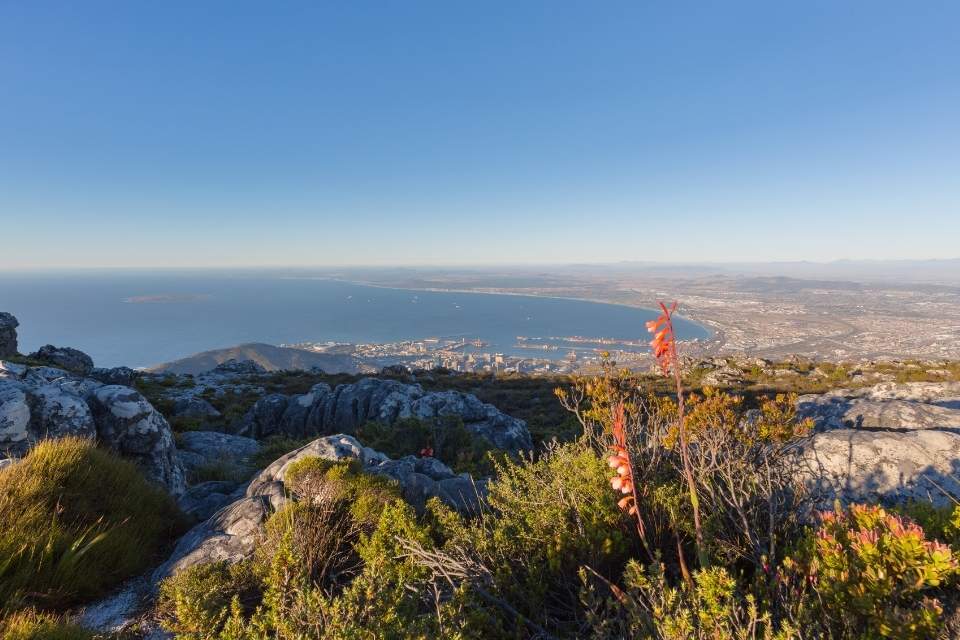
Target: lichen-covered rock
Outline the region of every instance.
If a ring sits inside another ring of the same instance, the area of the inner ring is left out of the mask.
[[[814,419],[817,431],[800,442],[797,447],[799,470],[824,504],[836,498],[846,501],[872,501],[899,502],[912,499],[929,499],[938,504],[946,504],[949,500],[946,493],[960,493],[960,383],[883,383],[872,387],[854,390],[836,390],[820,395],[801,396],[798,400],[798,415]]]
[[[0,379],[0,452],[22,455],[30,445],[30,436],[29,427],[31,419],[31,412],[29,403],[25,392],[20,384]]]
[[[447,417],[458,417],[469,430],[498,448],[511,451],[530,450],[532,441],[525,422],[502,413],[494,406],[483,402],[474,396],[456,391],[425,393],[421,387],[392,380],[366,378],[355,383],[339,385],[333,390],[326,384],[315,385],[309,393],[290,397],[274,394],[261,398],[248,412],[235,428],[235,433],[256,438],[277,434],[299,437],[335,432],[351,434],[364,424],[373,421],[389,426],[402,419],[411,418],[429,421]]]
[[[8,361],[0,360],[0,380],[17,380],[22,379],[30,367]]]
[[[862,389],[852,390],[838,389],[823,394],[801,396],[798,400],[798,414],[802,417],[812,417],[820,430],[843,428],[902,430],[909,429],[948,429],[960,431],[960,383],[920,383],[897,384],[885,383]]]
[[[821,504],[830,505],[835,498],[845,502],[901,502],[913,499],[930,500],[939,506],[952,503],[947,494],[960,495],[960,435],[939,430],[871,431],[855,429],[837,429],[812,435],[799,446],[800,469]]]
[[[164,417],[138,392],[131,388],[118,385],[106,385],[97,389],[90,395],[89,400],[97,426],[98,437],[107,445],[138,463],[150,479],[166,487],[174,495],[181,495],[186,487],[183,470],[176,456],[172,430]]]
[[[236,434],[252,438],[262,438],[279,433],[283,416],[289,402],[289,398],[282,394],[270,394],[257,401],[240,422],[236,430]]]
[[[497,448],[510,451],[527,450],[532,449],[532,441],[525,422],[502,413],[492,405],[484,403],[472,395],[454,391],[446,391],[427,394],[412,402],[409,407],[402,407],[399,413],[399,418],[414,417],[424,421],[442,417],[458,417],[471,432],[484,438]]]
[[[50,344],[42,346],[37,352],[31,353],[29,357],[43,361],[60,368],[82,375],[87,375],[93,370],[94,366],[92,358],[88,355],[80,350],[68,347],[59,347]]]
[[[31,389],[29,393],[33,406],[30,425],[31,437],[32,442],[47,438],[60,438],[68,436],[77,436],[93,438],[97,436],[97,430],[90,408],[81,396],[71,391],[69,386],[49,384]]]
[[[115,385],[132,386],[136,379],[136,373],[132,368],[122,366],[110,368],[100,368],[94,367],[88,376],[104,384]]]
[[[68,385],[48,384],[32,386],[19,381],[0,380],[0,450],[21,457],[37,442],[46,438],[57,438],[69,436],[96,437],[96,429],[91,412],[83,397]]]
[[[69,378],[70,374],[65,370],[58,368],[46,366],[30,367],[21,379],[26,383],[35,386],[50,383]]]
[[[18,354],[18,344],[16,328],[19,326],[17,319],[11,314],[7,312],[0,312],[0,358],[7,358]]]
[[[249,478],[253,471],[250,460],[260,449],[260,445],[255,439],[224,433],[208,431],[190,431],[179,434],[177,445],[177,456],[188,477],[193,477],[206,466],[220,465],[226,468],[229,476],[241,479]]]

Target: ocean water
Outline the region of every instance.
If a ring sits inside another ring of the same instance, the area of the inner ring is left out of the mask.
[[[149,366],[202,351],[250,342],[277,344],[307,341],[366,342],[390,342],[431,337],[480,339],[489,344],[484,351],[543,357],[562,357],[567,352],[518,349],[516,336],[543,337],[583,336],[646,341],[645,322],[656,315],[650,310],[591,302],[521,296],[385,289],[338,281],[265,275],[206,273],[63,273],[0,274],[0,311],[11,311],[19,320],[20,352],[27,353],[47,343],[78,348],[90,354],[98,366]],[[706,338],[709,334],[703,327],[679,318],[675,326],[680,338]]]

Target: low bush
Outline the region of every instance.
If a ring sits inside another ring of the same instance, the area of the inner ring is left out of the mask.
[[[928,539],[920,526],[908,519],[890,513],[878,506],[853,505],[847,510],[837,509],[823,514],[820,526],[806,539],[798,563],[788,562],[787,567],[800,574],[809,581],[820,605],[824,620],[836,637],[917,639],[934,637],[941,625],[942,608],[935,591],[957,576],[958,564],[949,546]]]
[[[285,479],[293,501],[269,519],[262,544],[250,564],[256,588],[239,590],[229,570],[218,566],[172,579],[164,588],[168,602],[201,603],[167,615],[183,637],[231,640],[261,638],[400,639],[559,638],[695,640],[839,640],[849,638],[934,638],[953,629],[948,615],[957,607],[957,562],[951,549],[930,537],[954,543],[960,527],[960,510],[938,510],[920,503],[909,507],[930,531],[876,507],[855,507],[818,519],[790,463],[789,450],[811,425],[797,418],[793,394],[759,395],[748,399],[706,388],[693,395],[678,382],[673,396],[651,392],[644,379],[610,366],[598,377],[574,380],[558,394],[582,427],[583,436],[572,442],[547,444],[536,456],[492,461],[484,507],[467,516],[433,498],[421,514],[402,501],[393,481],[365,474],[358,464],[307,458],[291,466]],[[372,423],[361,430],[361,441],[398,457],[435,443],[434,425],[411,422],[389,432]]]
[[[77,438],[42,441],[22,460],[0,471],[0,608],[13,609],[32,604],[43,608],[58,607],[92,598],[149,566],[161,550],[183,526],[183,520],[173,500],[163,491],[147,482],[134,465],[94,446],[91,441]]]
[[[224,561],[192,566],[175,577],[160,584],[157,609],[164,627],[181,638],[196,640],[217,638],[226,623],[236,611],[237,615],[250,612],[261,596],[260,583],[249,560],[231,565]]]
[[[446,416],[431,422],[412,418],[402,419],[389,426],[374,422],[365,423],[357,430],[357,438],[367,446],[384,453],[393,459],[409,455],[419,455],[425,450],[429,450],[433,456],[459,473],[466,472],[476,475],[486,475],[492,471],[490,456],[496,454],[496,450],[483,438],[472,433],[458,416]]]

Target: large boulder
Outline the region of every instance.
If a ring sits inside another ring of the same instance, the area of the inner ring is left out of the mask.
[[[0,358],[6,358],[14,356],[18,353],[18,345],[16,328],[19,326],[17,319],[11,314],[7,312],[0,312]]]
[[[282,394],[270,394],[258,400],[244,416],[235,428],[236,434],[252,438],[262,438],[279,433],[283,415],[289,402],[289,397]]]
[[[70,386],[46,383],[36,386],[31,386],[20,381],[0,380],[0,453],[22,457],[40,439],[76,436],[93,438],[98,434],[89,406]]]
[[[172,414],[174,417],[198,419],[217,418],[222,415],[210,402],[203,398],[190,395],[184,395],[173,401]]]
[[[238,481],[248,479],[254,470],[251,461],[252,456],[259,452],[260,448],[258,441],[246,437],[211,431],[190,431],[179,434],[177,444],[177,456],[189,479],[198,477],[204,469],[216,466],[223,476]]]
[[[228,504],[242,497],[243,491],[236,482],[220,480],[211,480],[190,486],[177,500],[178,505],[183,513],[198,521],[204,521],[208,519],[215,513]]]
[[[94,368],[93,358],[80,350],[68,347],[59,347],[48,344],[43,346],[37,351],[31,354],[30,357],[80,375],[89,375]]]
[[[937,504],[949,504],[948,494],[960,496],[960,383],[884,383],[872,387],[854,390],[835,390],[825,394],[801,396],[798,400],[798,415],[814,419],[815,432],[798,443],[796,450],[801,471],[818,498],[826,504],[833,500],[899,502],[914,499],[928,499]]]
[[[250,556],[255,548],[265,522],[271,513],[285,505],[290,498],[285,482],[286,473],[293,464],[306,457],[318,457],[332,461],[357,460],[365,472],[390,477],[398,482],[402,495],[417,507],[422,507],[426,499],[436,496],[454,508],[467,512],[476,512],[485,489],[474,483],[468,474],[457,475],[439,461],[409,457],[394,461],[383,454],[366,447],[349,435],[339,434],[320,438],[279,458],[258,474],[247,486],[245,492],[181,538],[169,559],[154,572],[154,583],[194,565],[219,560],[236,562]],[[211,487],[212,492],[224,491],[217,487]]]
[[[97,436],[97,429],[90,409],[86,402],[67,385],[49,384],[30,389],[30,396],[33,401],[30,429],[33,440],[77,436],[93,438]]]
[[[12,454],[18,456],[23,454],[30,446],[30,433],[29,429],[31,417],[30,404],[22,385],[5,380],[0,380],[0,456]]]
[[[470,431],[500,449],[515,451],[532,449],[532,441],[525,422],[507,415],[472,395],[454,391],[425,393],[420,386],[392,380],[365,378],[355,383],[338,385],[333,391],[327,384],[317,384],[306,394],[291,396],[272,394],[260,399],[234,428],[235,433],[256,438],[279,434],[300,438],[329,433],[355,433],[363,424],[373,421],[389,426],[402,419],[411,418],[432,421],[447,417],[458,417]]]
[[[185,489],[183,469],[176,456],[172,430],[166,421],[140,393],[126,386],[104,384],[96,379],[72,375],[62,369],[44,366],[30,367],[0,361],[0,455],[23,456],[39,439],[72,436],[96,438],[102,443],[138,464],[148,478],[163,486],[174,495],[179,495]]]
[[[149,478],[166,487],[174,495],[180,495],[185,489],[184,472],[176,456],[172,430],[164,417],[136,390],[121,385],[105,385],[94,390],[88,398],[97,424],[97,434],[102,441],[123,455],[133,459],[139,464]]]

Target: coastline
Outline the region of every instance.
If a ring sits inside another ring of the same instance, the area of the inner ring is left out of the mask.
[[[303,280],[323,280],[387,290],[418,292],[470,294],[485,295],[494,295],[560,300],[608,305],[659,313],[656,308],[610,301],[601,299],[551,295],[541,295],[511,291],[428,287],[403,287],[387,285],[367,281],[323,276],[282,276],[282,279]],[[685,314],[678,313],[674,316],[699,327],[707,333],[707,337],[693,339],[702,342],[712,341],[722,334],[722,329],[714,327]],[[683,340],[680,342],[691,342],[694,340]]]

